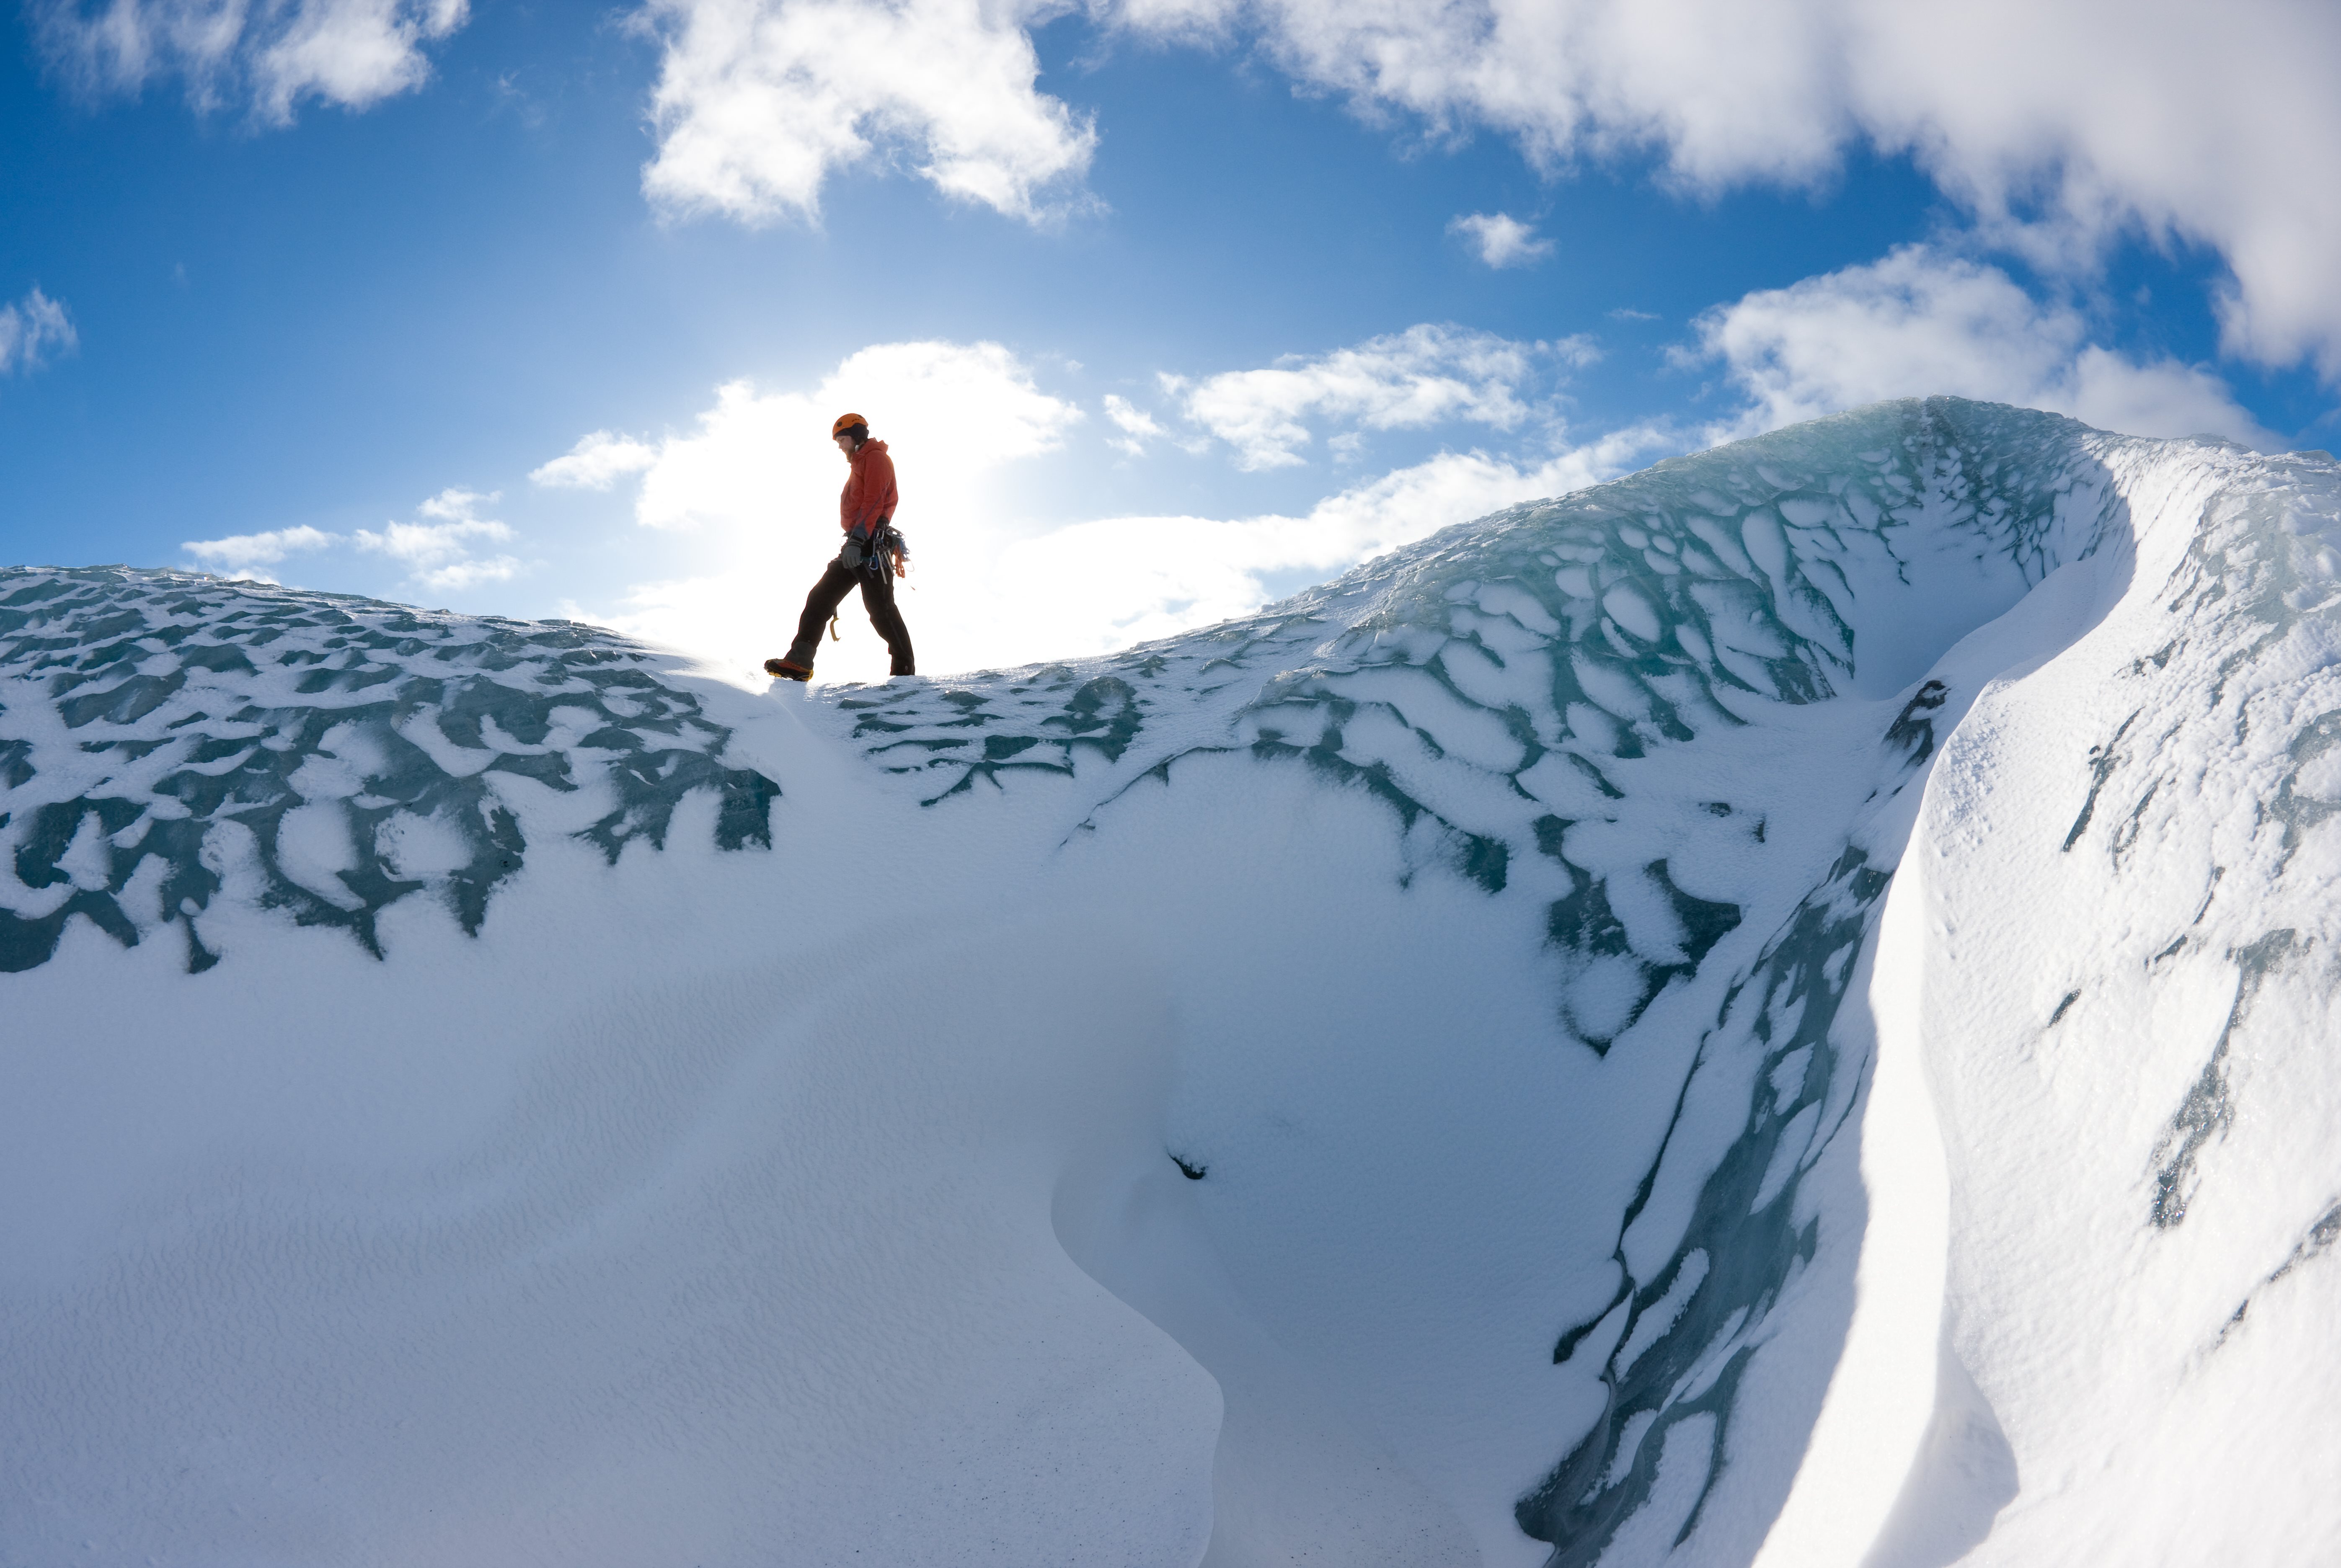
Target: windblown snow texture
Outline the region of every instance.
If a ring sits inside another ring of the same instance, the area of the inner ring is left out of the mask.
[[[378,957],[377,917],[389,903],[426,890],[443,898],[467,931],[479,928],[494,888],[523,866],[526,838],[499,784],[517,778],[564,794],[590,789],[602,813],[577,832],[614,860],[631,839],[662,845],[677,800],[695,788],[721,792],[722,846],[769,845],[772,780],[717,761],[730,732],[703,719],[698,700],[649,674],[647,655],[591,627],[482,620],[345,598],[103,567],[80,571],[0,570],[0,769],[16,898],[0,912],[0,972],[46,962],[67,919],[78,914],[128,945],[164,923],[183,926],[191,970],[217,962],[197,929],[233,859],[255,867],[260,904],[288,910],[298,923],[343,927]]]
[[[463,1448],[428,1398],[429,1353],[377,1372],[304,1281],[324,1256],[367,1298],[434,1286],[441,1234],[528,1359],[573,1334],[666,1383],[566,1368],[558,1398],[605,1474],[682,1462],[712,1493],[658,1540],[681,1561],[747,1563],[782,1529],[809,1563],[914,1541],[935,1561],[1343,1563],[2040,1562],[2122,1539],[2157,1561],[2182,1473],[2217,1482],[2192,1519],[2312,1557],[2339,1543],[2316,1327],[2336,1302],[2333,1019],[2341,779],[2341,476],[2329,460],[2107,436],[2047,414],[1929,399],[1804,425],[1451,530],[1244,620],[1077,664],[746,700],[604,633],[440,616],[259,586],[119,570],[0,574],[0,959],[44,1030],[71,1034],[70,987],[174,923],[194,975],[137,974],[198,1011],[297,925],[324,925],[393,988],[403,958],[384,912],[421,894],[475,943],[532,950],[504,908],[561,908],[569,968],[619,1014],[643,986],[627,898],[734,1008],[659,1006],[617,1068],[555,1027],[469,1085],[487,1103],[511,1071],[606,1116],[640,1181],[585,1206],[550,1186],[523,1206],[575,1215],[490,1253],[462,1197],[521,1179],[463,1154],[385,1190],[407,1241],[334,1243],[308,1210],[281,1240],[244,1185],[214,1183],[215,1245],[261,1248],[241,1275],[364,1408],[424,1410],[414,1441]],[[105,1274],[153,1226],[133,1194],[76,1231],[27,1216],[0,1368],[0,1547],[36,1553],[124,1505],[112,1487],[245,1394],[88,1402],[41,1356],[157,1356],[214,1315],[206,1273]],[[289,1447],[205,1463],[212,1494],[307,1484],[305,1560],[352,1563],[448,1538],[354,1445],[315,1484],[284,1480],[320,1414],[261,1371]],[[1952,1193],[1924,1312],[1889,1306],[1866,1218],[1911,1180],[1863,1119],[1879,1050],[1924,1059]],[[567,1460],[530,1471],[508,1445],[468,1480],[513,1560],[603,1561],[603,1537],[508,1523],[562,1504]],[[111,1539],[294,1550],[156,1482]],[[704,1037],[739,1083],[822,1083],[751,1126],[692,1097]],[[59,1126],[104,1126],[105,1069],[42,1061],[38,1102]],[[1933,1420],[1832,1369],[1884,1359],[1938,1387]],[[1023,1271],[888,1236],[990,1233]],[[1031,1249],[1034,1224],[1121,1301],[1109,1311]],[[809,1149],[868,1098],[870,1136],[809,1165],[770,1138]],[[1052,1111],[1060,1086],[998,1097],[1049,1060],[1099,1097]],[[507,1374],[489,1429],[531,1431],[530,1382]],[[554,1310],[531,1282],[549,1268],[607,1294]],[[809,908],[838,957],[788,968]],[[2275,1400],[2302,1418],[2276,1432],[2232,1414]],[[684,861],[683,821],[731,855]],[[1217,1445],[1206,1497],[1181,1466]],[[1851,1510],[1812,1501],[1858,1474]]]

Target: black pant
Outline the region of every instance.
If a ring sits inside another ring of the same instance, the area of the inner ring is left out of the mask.
[[[897,676],[915,674],[912,645],[907,628],[895,604],[893,584],[890,575],[867,564],[859,569],[846,568],[833,560],[807,598],[795,639],[786,657],[792,662],[811,670],[821,643],[822,630],[847,594],[858,584],[871,622],[887,644],[892,660],[891,673]]]

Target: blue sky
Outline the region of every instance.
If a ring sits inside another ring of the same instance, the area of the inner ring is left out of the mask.
[[[1948,21],[1820,4],[1143,0],[1069,5],[657,0],[639,10],[436,0],[300,0],[246,9],[207,0],[34,1],[4,35],[0,249],[0,561],[197,567],[474,611],[593,618],[747,665],[778,645],[832,541],[831,405],[852,401],[895,446],[919,570],[905,604],[929,670],[1084,653],[1234,612],[1441,525],[1736,435],[1886,396],[1943,391],[2056,407],[2137,434],[2217,432],[2272,449],[2337,444],[2341,277],[2341,17],[2328,5],[2245,4],[2214,35],[2183,9],[1979,5]],[[855,625],[823,675],[882,671],[875,637]]]

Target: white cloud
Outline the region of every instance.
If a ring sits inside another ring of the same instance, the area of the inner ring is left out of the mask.
[[[750,223],[818,216],[821,186],[834,173],[880,156],[901,157],[948,195],[1032,221],[1050,215],[1052,199],[1075,200],[1097,139],[1091,123],[1035,87],[1040,65],[1025,26],[1045,8],[1022,0],[650,0],[641,15],[664,50],[652,106],[659,149],[643,176],[652,203],[675,214],[714,213]]]
[[[1475,246],[1481,261],[1492,269],[1526,265],[1552,253],[1552,241],[1537,236],[1532,227],[1501,212],[1493,214],[1475,213],[1459,216],[1449,223],[1449,233],[1466,235]]]
[[[0,374],[40,369],[52,351],[71,352],[78,344],[77,334],[65,307],[34,285],[19,302],[0,305]]]
[[[1311,441],[1311,418],[1368,430],[1419,429],[1458,420],[1510,431],[1531,415],[1534,383],[1558,367],[1586,364],[1598,356],[1589,339],[1526,342],[1446,325],[1422,324],[1316,358],[1290,356],[1267,368],[1220,373],[1195,382],[1166,375],[1163,388],[1180,400],[1182,415],[1237,449],[1239,466],[1250,471],[1304,462],[1298,450]]]
[[[2208,371],[2167,358],[2142,363],[2099,346],[2083,347],[2068,370],[2037,405],[2066,411],[2093,426],[2122,433],[2170,436],[2208,433],[2225,436],[2262,451],[2283,452],[2292,443],[2266,429],[2236,402],[2226,382]]]
[[[86,90],[137,94],[153,79],[174,74],[184,79],[190,100],[203,112],[244,101],[259,120],[286,124],[304,97],[355,110],[419,86],[430,74],[423,45],[451,36],[467,19],[468,0],[280,0],[254,5],[240,0],[107,0],[94,12],[81,0],[35,0],[35,27],[47,55]]]
[[[1028,370],[1002,344],[920,342],[872,346],[849,357],[812,392],[763,392],[745,379],[722,385],[692,433],[665,437],[626,463],[643,473],[636,521],[657,529],[771,528],[776,513],[822,512],[845,473],[828,432],[834,416],[850,408],[869,417],[874,435],[918,452],[917,469],[902,474],[906,507],[922,500],[931,507],[1002,462],[1058,446],[1063,428],[1083,420],[1081,410],[1037,389]],[[536,471],[538,476],[570,461],[595,438],[588,436],[570,455]]]
[[[743,379],[722,385],[690,430],[649,443],[633,511],[638,524],[672,535],[673,575],[630,589],[620,606],[591,609],[590,617],[663,643],[720,656],[744,674],[783,648],[803,595],[837,543],[835,500],[847,471],[828,434],[834,416],[849,409],[865,415],[896,458],[902,526],[912,541],[917,566],[905,606],[924,661],[932,669],[955,640],[919,602],[915,589],[929,574],[963,585],[981,579],[1004,541],[1021,527],[997,478],[1006,465],[1061,448],[1066,430],[1083,422],[1082,410],[1038,388],[1030,369],[1002,344],[925,342],[877,344],[849,356],[811,390],[764,390]],[[822,659],[823,674],[884,674],[883,653],[869,636]],[[860,623],[849,601],[846,620]]]
[[[452,487],[421,504],[417,512],[434,522],[386,522],[383,531],[354,530],[349,541],[361,551],[388,556],[407,567],[409,581],[443,591],[462,591],[487,582],[508,581],[523,571],[523,563],[509,553],[482,560],[472,553],[475,541],[505,542],[513,539],[513,531],[501,521],[478,518],[473,513],[481,504],[496,501],[499,497]]]
[[[1513,138],[1539,166],[1659,154],[1672,182],[1707,193],[1752,182],[1808,186],[1831,178],[1850,146],[1912,155],[1990,238],[2049,266],[2086,271],[2121,233],[2181,237],[2217,250],[2234,275],[2220,301],[2227,350],[2275,365],[2313,357],[2328,378],[2341,378],[2341,204],[2316,197],[2341,181],[2341,9],[2320,0],[2231,0],[2207,25],[2198,7],[2113,0],[1975,0],[1961,5],[1864,5],[1825,0],[1085,0],[1106,26],[1148,41],[1211,45],[1243,38],[1307,87],[1344,94],[1370,118],[1409,114],[1442,136],[1489,128]],[[763,222],[786,213],[812,216],[824,178],[882,150],[905,158],[951,194],[1031,217],[1051,189],[1074,192],[1096,144],[1092,125],[1039,91],[1029,28],[1071,8],[1074,0],[649,0],[644,16],[665,47],[653,112],[661,144],[644,186],[662,206]]]
[[[2329,378],[2341,373],[2341,203],[2319,197],[2341,184],[2341,9],[2323,0],[2232,0],[2217,8],[2110,0],[1977,0],[1959,5],[1853,5],[1829,0],[1098,0],[1103,15],[1130,33],[1172,41],[1257,37],[1268,57],[1307,85],[1344,94],[1365,114],[1409,113],[1441,134],[1488,127],[1510,136],[1540,165],[1656,151],[1677,183],[1708,192],[1753,181],[1802,185],[1828,179],[1852,144],[1910,154],[2000,243],[2021,244],[2037,260],[2084,269],[2121,232],[2175,234],[2216,248],[2235,273],[2226,313],[2227,348],[2273,364],[2314,356]]]
[[[1143,454],[1145,441],[1167,438],[1168,432],[1150,415],[1119,395],[1109,393],[1102,400],[1109,421],[1123,432],[1119,438],[1109,437],[1109,444],[1133,456]]]
[[[1748,413],[1724,433],[1748,433],[1892,397],[1949,394],[2055,410],[2099,427],[2143,435],[2223,434],[2262,447],[2282,445],[2237,404],[2224,382],[2205,370],[2167,359],[2143,364],[2087,342],[2087,323],[2075,310],[2040,304],[1997,268],[1916,245],[1899,248],[1878,262],[1804,280],[1786,289],[1759,291],[1705,313],[1696,323],[1706,355],[1719,359],[1752,401]]]
[[[1003,650],[987,656],[1000,662],[1104,651],[1250,612],[1273,597],[1268,579],[1296,574],[1320,581],[1380,553],[1520,501],[1565,493],[1626,472],[1642,454],[1671,442],[1669,432],[1639,426],[1538,461],[1472,452],[1446,452],[1330,495],[1300,516],[1273,514],[1232,520],[1191,517],[1122,517],[1083,522],[1012,542],[1002,552],[985,599],[1005,610]]]
[[[607,491],[621,477],[644,470],[657,461],[658,449],[647,443],[607,431],[596,431],[580,438],[568,453],[544,463],[529,473],[530,481],[544,487]]]
[[[404,568],[406,582],[451,593],[513,579],[528,569],[525,563],[509,553],[483,558],[473,552],[478,544],[509,542],[514,532],[503,522],[476,516],[479,508],[500,498],[453,486],[422,502],[416,510],[420,521],[387,521],[380,531],[360,528],[344,536],[306,525],[207,541],[187,541],[180,547],[193,561],[206,569],[264,581],[277,581],[265,569],[281,564],[293,554],[347,548],[386,558]]]
[[[1009,531],[961,516],[921,551],[902,598],[923,670],[947,672],[1099,653],[1248,613],[1277,596],[1271,579],[1322,580],[1376,554],[1518,501],[1562,493],[1624,473],[1655,448],[1673,444],[1670,432],[1640,427],[1539,461],[1524,462],[1479,452],[1445,454],[1340,491],[1302,514],[1223,519],[1190,516],[1128,516],[1081,521],[1039,533]],[[588,615],[636,635],[703,653],[746,677],[766,655],[782,650],[818,562],[808,555],[794,577],[742,571],[641,585],[620,610]],[[819,666],[822,680],[882,680],[885,654],[852,600],[842,610],[843,642],[824,642]]]
[[[1320,579],[1389,548],[1516,501],[1571,490],[1623,472],[1637,456],[1674,442],[1669,433],[1643,428],[1555,452],[1555,427],[1521,405],[1522,443],[1534,456],[1451,452],[1345,489],[1299,516],[1091,518],[1055,527],[1034,523],[1009,474],[1015,462],[1056,452],[1081,411],[1036,386],[1029,369],[1001,344],[882,344],[852,355],[812,392],[761,391],[744,381],[723,386],[690,432],[657,442],[636,501],[637,521],[672,533],[673,571],[629,590],[615,605],[579,606],[577,614],[709,657],[743,679],[786,645],[804,594],[835,545],[832,498],[846,471],[826,437],[831,418],[848,406],[867,414],[895,456],[915,568],[901,592],[923,670],[946,671],[1097,651],[1249,611],[1297,574]],[[852,600],[842,613],[842,642],[824,642],[819,665],[823,680],[883,679],[884,651]],[[1108,398],[1106,421],[1129,438],[1169,439],[1161,423],[1123,398]],[[1537,348],[1487,340],[1473,363]],[[1467,402],[1495,414],[1494,394],[1466,383]],[[1395,414],[1403,397],[1385,391],[1364,402]]]
[[[306,525],[283,530],[226,537],[218,540],[184,541],[181,548],[188,556],[204,567],[234,576],[274,582],[274,579],[260,569],[277,565],[293,553],[316,551],[343,541],[336,536]]]
[[[408,581],[444,592],[463,592],[486,583],[510,581],[525,570],[523,562],[509,554],[487,559],[464,558],[413,571]]]

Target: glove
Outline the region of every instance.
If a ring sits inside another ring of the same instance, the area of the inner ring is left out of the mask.
[[[861,570],[864,558],[864,548],[860,542],[849,537],[844,543],[834,563],[849,571]]]

